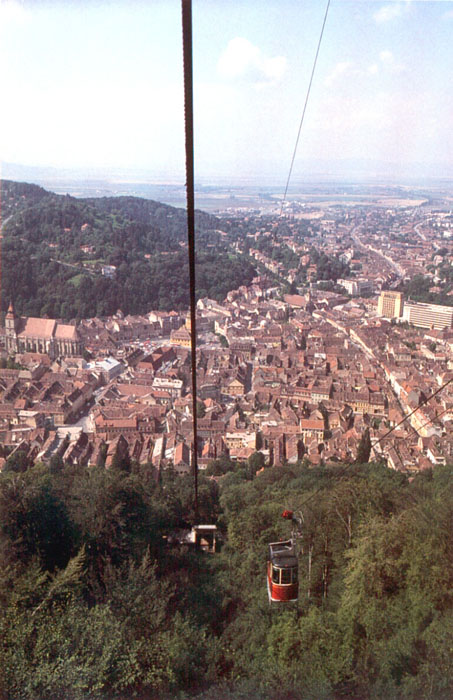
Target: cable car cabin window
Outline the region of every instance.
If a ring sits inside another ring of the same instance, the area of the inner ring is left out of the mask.
[[[290,569],[282,569],[281,572],[281,584],[291,584],[291,576],[292,570]]]
[[[284,585],[297,584],[298,580],[298,572],[297,567],[294,567],[282,569],[272,566],[272,583],[279,585]]]

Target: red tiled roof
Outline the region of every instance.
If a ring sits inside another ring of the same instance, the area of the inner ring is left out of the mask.
[[[67,325],[58,323],[55,332],[55,338],[63,340],[76,340],[78,339],[76,327],[72,325]]]
[[[54,332],[56,321],[52,319],[44,319],[31,317],[26,319],[25,327],[19,334],[19,336],[31,337],[52,338]]]

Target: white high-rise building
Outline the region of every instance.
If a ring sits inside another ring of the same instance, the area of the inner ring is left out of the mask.
[[[410,302],[405,302],[403,312],[403,320],[408,322],[416,326],[424,328],[432,328],[440,330],[453,327],[453,307],[426,303]]]

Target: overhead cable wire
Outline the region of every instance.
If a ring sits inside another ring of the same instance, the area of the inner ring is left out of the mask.
[[[416,429],[412,426],[411,426],[416,435],[419,437],[418,432],[419,431],[430,425],[432,425],[432,420],[430,419]],[[449,406],[436,415],[435,418],[436,421],[440,419],[444,414],[451,410],[451,407]],[[375,444],[379,444],[377,442],[377,440]],[[374,445],[371,446],[374,447]]]
[[[189,277],[191,356],[192,393],[193,435],[192,456],[192,467],[194,482],[194,503],[195,517],[198,522],[198,493],[197,424],[197,393],[196,370],[196,321],[195,266],[195,207],[194,184],[194,131],[193,108],[192,14],[192,5],[191,0],[182,0],[183,63],[184,79],[184,107],[185,129],[186,177],[187,210],[188,249],[189,259]]]
[[[410,413],[406,415],[386,433],[377,440],[373,447],[378,444],[379,444],[391,434],[395,430],[400,426],[420,409],[430,401],[437,395],[446,388],[449,384],[453,382],[453,378],[450,378],[449,380],[439,387],[436,391],[419,403]]]
[[[373,449],[384,440],[411,417],[417,411],[429,402],[449,385],[453,382],[453,377],[438,388],[434,393],[427,397],[423,401],[401,420],[391,428],[372,445]],[[308,503],[319,493],[324,489],[321,485],[305,499],[299,507],[300,509]],[[335,473],[335,478],[341,478],[350,468],[356,464],[356,462],[351,462],[338,472]],[[421,428],[424,427],[432,421],[429,421],[429,423],[425,423]]]
[[[286,198],[294,164],[299,142],[301,132],[304,120],[315,72],[319,53],[330,5],[330,0],[328,0],[325,12],[316,52],[308,87],[303,108],[296,140],[291,162],[285,189],[283,198],[281,203],[280,216],[282,215],[283,208]]]

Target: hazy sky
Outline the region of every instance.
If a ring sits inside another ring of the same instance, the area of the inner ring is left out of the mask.
[[[180,0],[54,0],[0,0],[0,62],[2,107],[0,111],[0,157],[3,161],[31,165],[138,168],[183,178],[184,161],[181,15]],[[438,163],[451,172],[453,159],[453,2],[424,0],[380,2],[373,0],[332,0],[294,172],[302,175],[307,159],[329,164],[340,159],[372,158],[399,163],[403,169],[410,162]],[[326,5],[324,0],[193,0],[196,168],[198,176],[241,174],[269,175],[287,173]]]

